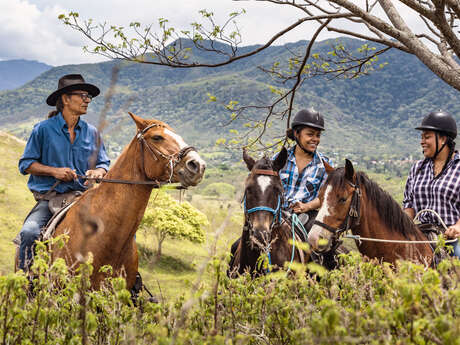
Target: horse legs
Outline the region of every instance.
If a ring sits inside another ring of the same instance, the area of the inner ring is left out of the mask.
[[[126,248],[125,253],[122,258],[121,264],[121,268],[122,272],[125,276],[126,282],[126,287],[129,291],[133,288],[136,282],[136,275],[138,271],[138,256],[137,247],[134,238],[128,247]]]
[[[229,263],[229,267],[227,270],[227,276],[231,278],[234,276],[235,266],[235,261],[239,266],[239,257],[237,261],[236,255],[237,257],[237,250],[239,245],[241,241],[241,238],[239,238],[232,244],[231,249],[231,258]]]

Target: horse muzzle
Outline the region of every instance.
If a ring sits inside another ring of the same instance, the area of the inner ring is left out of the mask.
[[[196,151],[190,151],[182,160],[181,164],[177,168],[175,172],[178,179],[182,186],[186,187],[191,186],[195,186],[199,184],[203,178],[206,167],[206,163],[204,162]]]

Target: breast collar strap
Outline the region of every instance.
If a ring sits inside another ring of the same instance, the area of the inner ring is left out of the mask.
[[[141,168],[146,178],[149,179],[145,171],[144,154],[144,145],[152,156],[154,160],[159,161],[160,157],[166,160],[169,168],[169,181],[171,181],[174,169],[177,164],[191,151],[197,151],[194,147],[190,146],[186,146],[177,152],[173,154],[166,154],[162,152],[154,146],[150,146],[146,140],[145,141],[144,135],[148,130],[154,127],[165,127],[159,124],[151,124],[143,129],[142,131],[138,131],[136,137],[140,144],[141,152]]]
[[[352,198],[347,216],[342,224],[339,228],[335,228],[329,225],[317,220],[314,221],[314,224],[318,225],[332,233],[337,240],[343,233],[344,233],[348,230],[354,228],[360,224],[360,214],[361,192],[358,180],[355,184],[348,182],[354,189]]]

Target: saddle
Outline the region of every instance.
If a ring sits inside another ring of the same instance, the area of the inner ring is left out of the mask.
[[[33,192],[34,197],[37,202],[41,200],[49,200],[48,206],[50,211],[53,215],[52,216],[45,227],[41,229],[40,240],[44,241],[52,237],[54,233],[56,227],[62,220],[70,208],[78,199],[83,193],[80,191],[74,191],[66,193],[58,194],[55,192],[50,193],[46,195],[35,192]],[[13,243],[19,246],[21,241],[20,238],[20,233],[18,233],[16,237],[13,239]]]
[[[444,229],[440,226],[436,224],[416,224],[416,225],[429,241],[437,241],[439,235],[441,235],[444,233]],[[441,250],[437,250],[437,243],[430,243],[431,248],[434,253],[433,266],[436,267],[441,261],[449,256],[449,255],[445,248],[438,248]]]

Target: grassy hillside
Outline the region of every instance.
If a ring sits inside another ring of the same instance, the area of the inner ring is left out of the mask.
[[[2,254],[0,257],[0,273],[4,274],[13,270],[14,246],[11,241],[19,231],[24,218],[35,203],[31,193],[28,192],[27,185],[27,177],[20,175],[17,166],[18,160],[24,149],[25,143],[5,133],[0,131],[0,224],[0,250]]]

